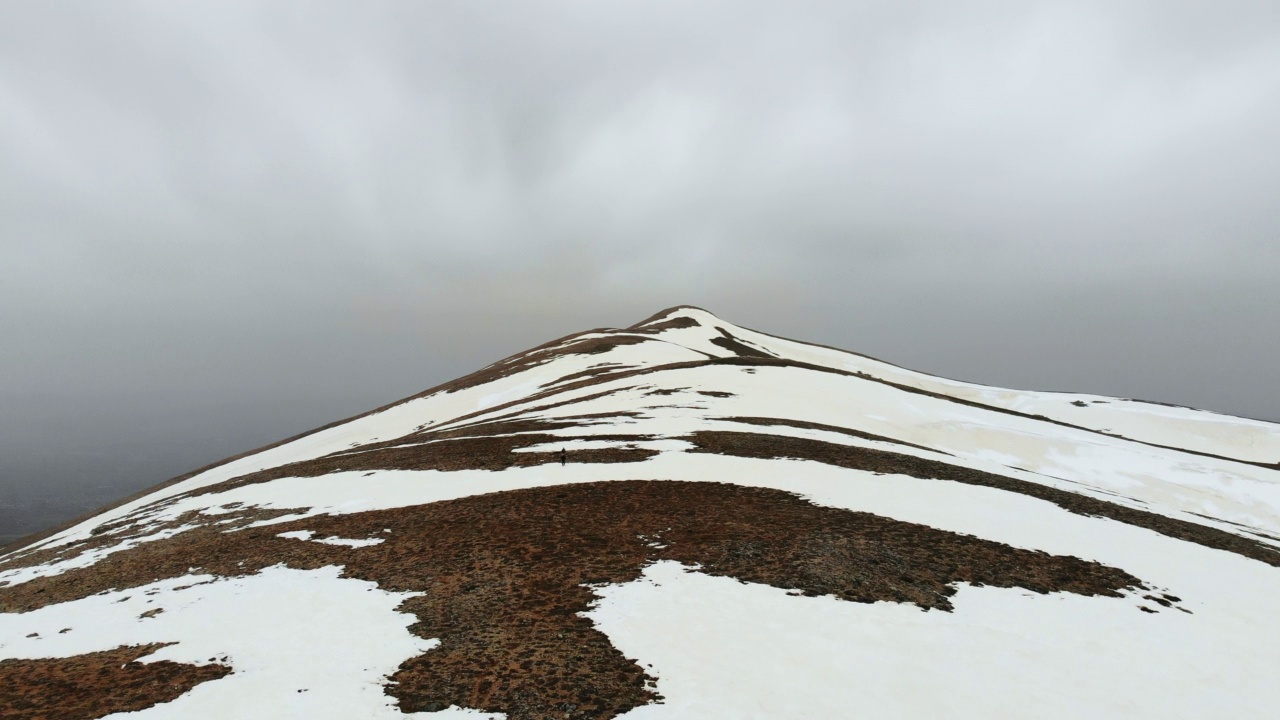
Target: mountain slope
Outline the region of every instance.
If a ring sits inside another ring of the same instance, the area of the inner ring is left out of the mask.
[[[141,717],[392,717],[407,713],[509,717],[806,717],[816,714],[914,718],[933,711],[953,717],[1265,715],[1280,697],[1269,677],[1280,651],[1256,639],[1277,629],[1268,603],[1280,580],[1280,426],[1183,408],[1094,396],[1009,391],[931,377],[866,357],[739,328],[699,309],[680,306],[626,329],[596,330],[562,338],[405,401],[183,478],[0,558],[0,689],[0,710],[85,718],[143,708]]]

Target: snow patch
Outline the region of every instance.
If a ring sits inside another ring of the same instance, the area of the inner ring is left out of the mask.
[[[355,547],[366,547],[375,545],[385,542],[384,538],[349,539],[332,536],[325,538],[313,538],[315,532],[306,530],[277,533],[278,537],[316,542],[329,545]]]
[[[1276,653],[1234,640],[1222,644],[1214,626],[1182,613],[1139,614],[1127,600],[961,586],[955,598],[955,612],[924,612],[911,604],[845,602],[829,597],[801,597],[773,587],[702,574],[671,560],[649,566],[640,580],[594,589],[601,599],[587,615],[621,652],[657,676],[663,703],[636,708],[622,717],[639,720],[753,718],[867,717],[910,720],[926,717],[997,718],[1267,717],[1273,712],[1280,693],[1270,675]]]
[[[339,566],[307,571],[275,566],[246,577],[218,579],[208,575],[188,575],[125,591],[106,593],[21,614],[0,614],[0,658],[64,657],[134,644],[177,642],[141,660],[147,662],[166,660],[197,665],[215,662],[232,666],[233,674],[201,684],[176,700],[138,712],[109,716],[139,720],[257,719],[264,717],[346,720],[357,718],[396,720],[406,717],[382,688],[403,661],[432,649],[439,641],[419,639],[406,630],[417,618],[396,610],[402,601],[418,594],[381,591],[374,583],[342,577]],[[414,714],[410,718],[502,717],[455,709],[446,713]],[[72,628],[68,633],[45,635],[49,627]],[[146,618],[139,616],[158,607],[165,611]]]

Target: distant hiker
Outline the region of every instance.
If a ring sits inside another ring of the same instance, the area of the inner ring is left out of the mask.
[[[560,463],[563,467],[567,461],[567,453],[566,449],[562,447],[559,454]]]

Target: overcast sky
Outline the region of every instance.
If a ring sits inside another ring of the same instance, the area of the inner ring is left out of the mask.
[[[553,337],[590,327],[628,325],[670,304],[697,304],[746,327],[847,348],[936,374],[1018,388],[1076,390],[1172,402],[1280,420],[1280,2],[848,2],[207,2],[76,2],[0,0],[0,536],[36,501],[91,506],[208,462],[413,393]]]

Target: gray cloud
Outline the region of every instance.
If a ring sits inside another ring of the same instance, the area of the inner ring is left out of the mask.
[[[1280,417],[1277,269],[1280,265],[1280,11],[1273,2],[917,3],[803,2],[479,3],[0,3],[0,430],[0,493],[29,493],[33,483],[78,487],[98,473],[108,494],[414,392],[551,337],[590,326],[628,324],[668,305],[692,301],[747,326],[854,349],[930,372],[1015,387],[1087,390],[1185,403],[1249,416]],[[76,460],[69,447],[93,450],[93,460]]]

